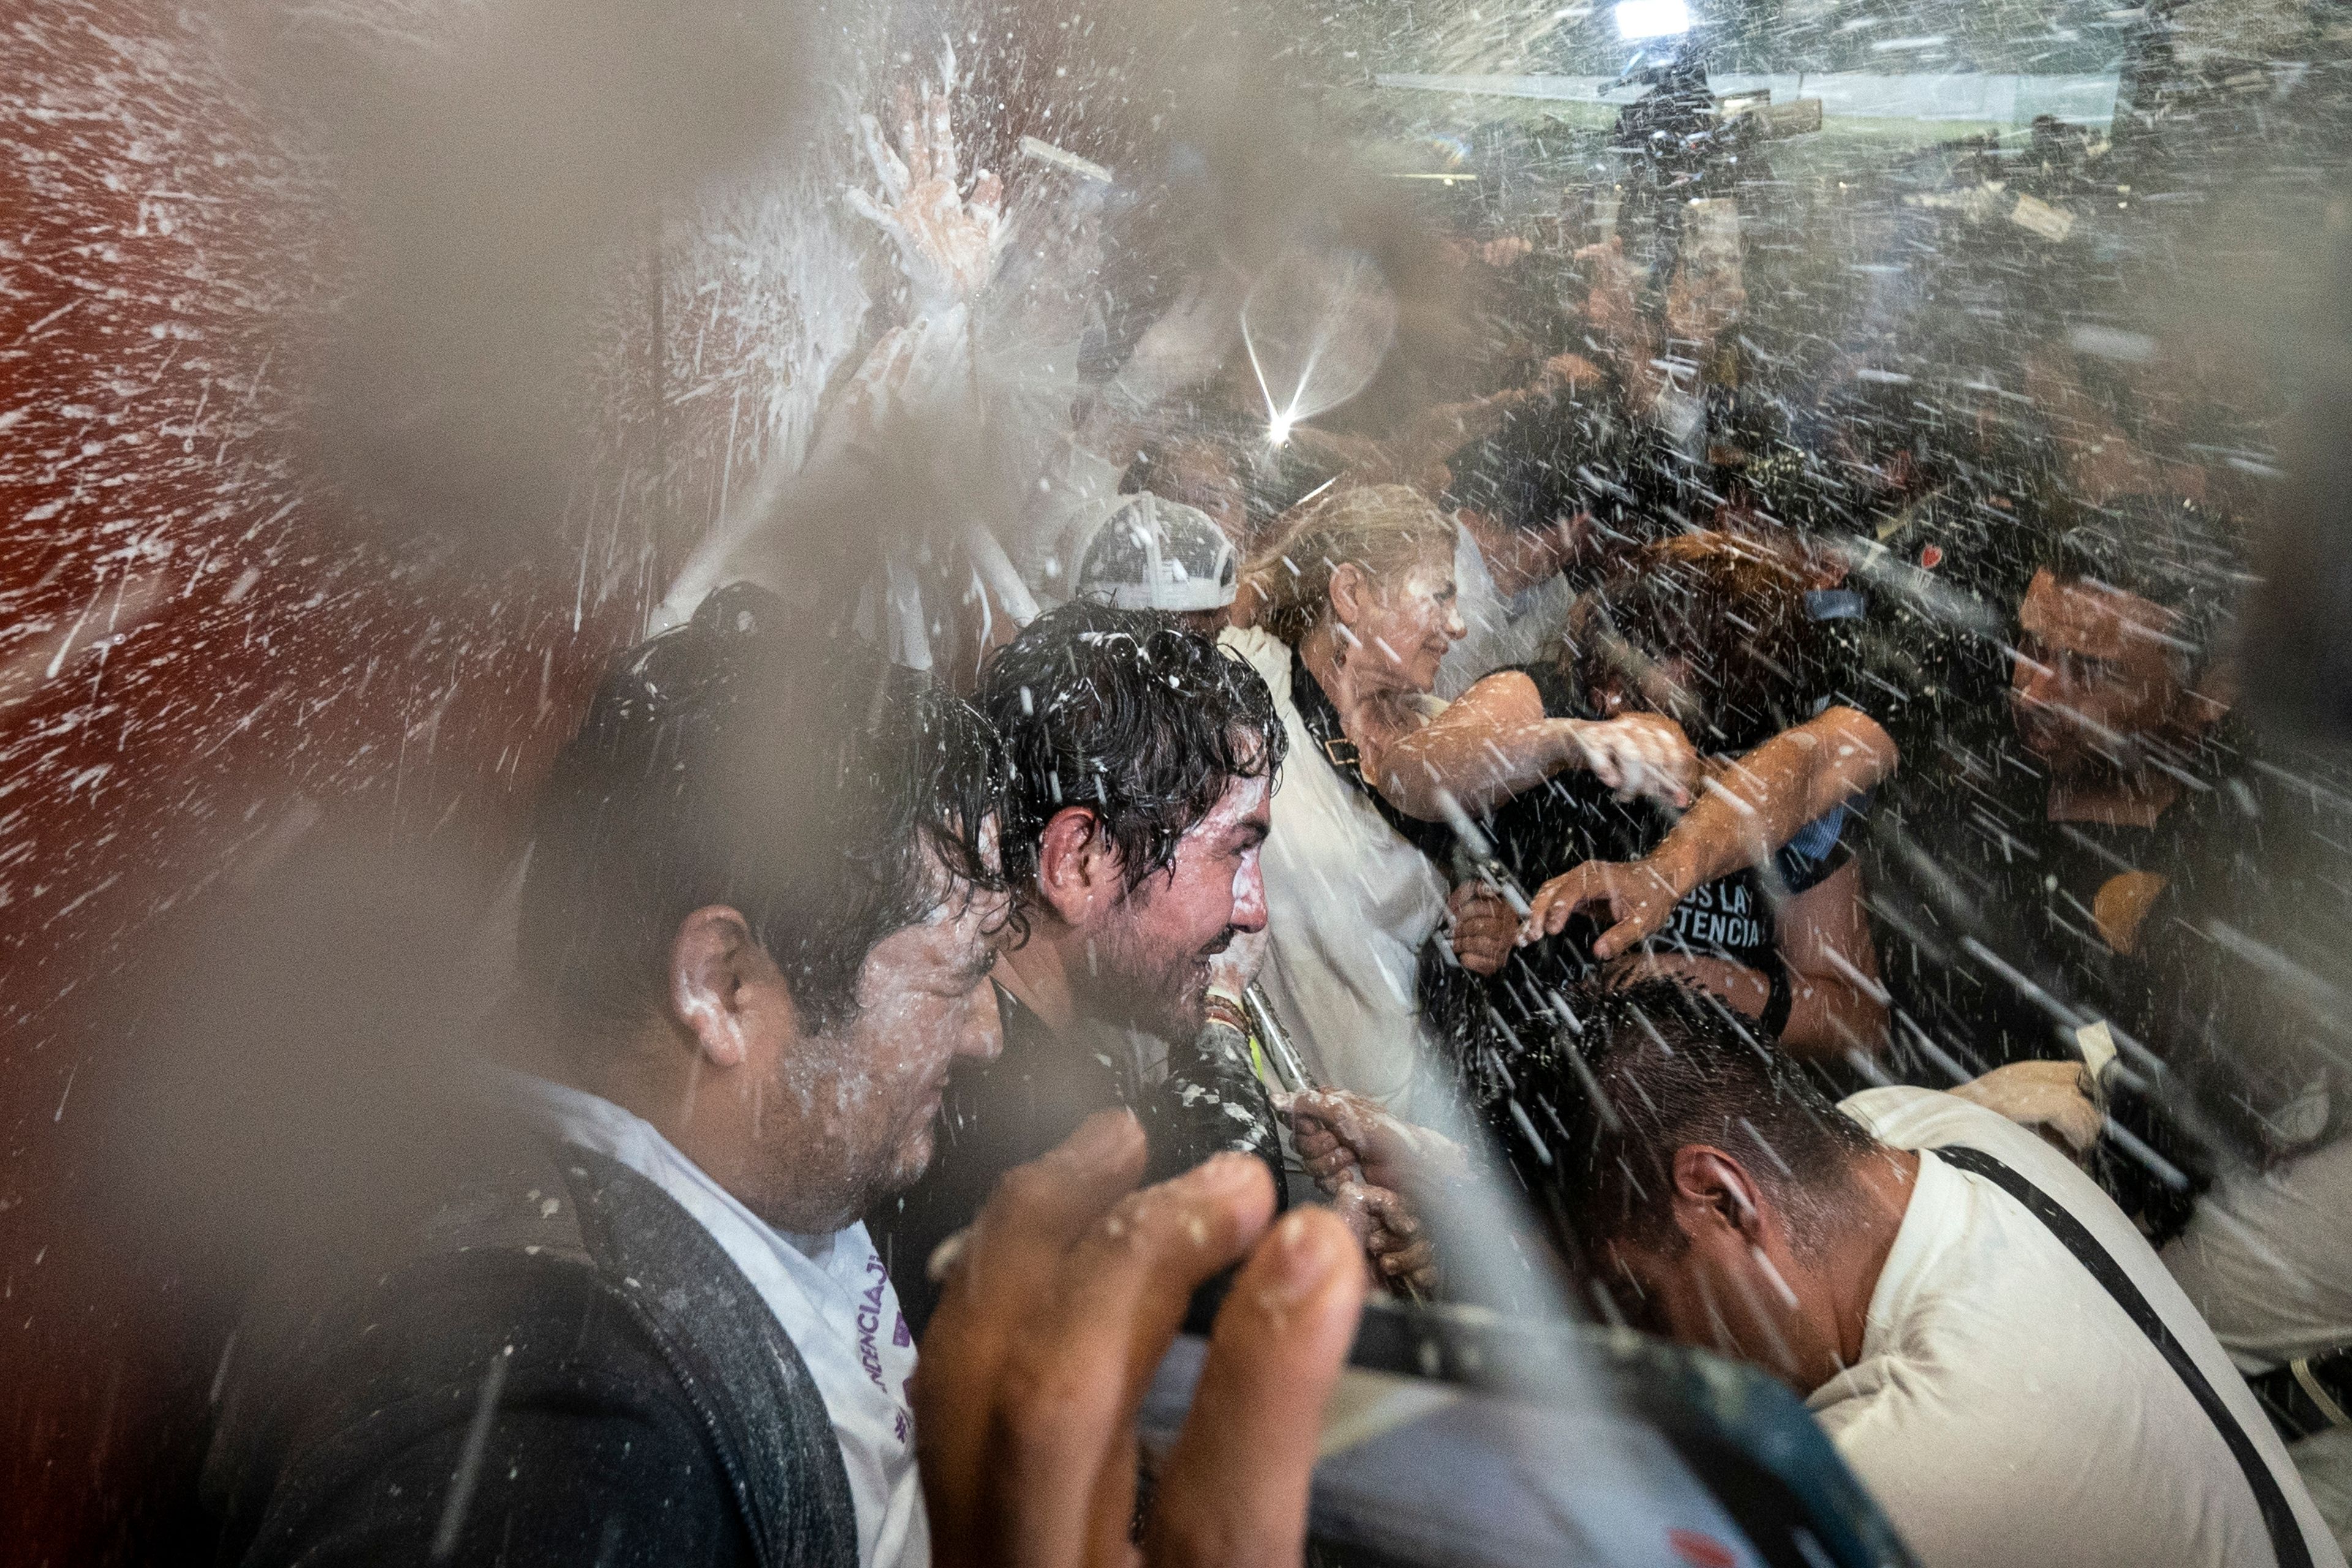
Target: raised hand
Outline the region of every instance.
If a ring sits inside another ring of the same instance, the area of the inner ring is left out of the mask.
[[[1613,922],[1593,943],[1594,956],[1604,961],[1614,957],[1664,927],[1685,892],[1647,862],[1618,863],[1586,861],[1544,884],[1530,902],[1530,912],[1518,939],[1522,945],[1559,933],[1579,910],[1591,904],[1606,904]]]
[[[1572,721],[1572,735],[1587,768],[1622,800],[1640,795],[1679,808],[1691,805],[1692,788],[1701,771],[1701,760],[1678,724],[1669,718],[1644,712],[1629,712],[1611,720],[1596,721]]]
[[[960,157],[950,121],[950,94],[957,76],[952,47],[942,47],[940,86],[924,83],[921,95],[902,85],[896,95],[897,150],[891,146],[875,115],[860,116],[866,150],[880,187],[879,196],[854,187],[845,194],[850,206],[890,235],[919,309],[939,309],[971,300],[992,279],[1007,237],[1001,180],[986,170],[978,172],[968,197],[961,189]]]
[[[1296,1568],[1303,1557],[1307,1498],[1323,1411],[1336,1384],[1362,1306],[1365,1272],[1346,1226],[1328,1210],[1298,1209],[1269,1227],[1275,1194],[1262,1163],[1246,1155],[1220,1155],[1171,1183],[1134,1192],[1147,1156],[1140,1127],[1125,1112],[1094,1116],[1063,1146],[1005,1178],[952,1263],[913,1384],[919,1454],[936,1560],[946,1568]],[[1139,1405],[1195,1287],[1228,1265],[1245,1258],[1217,1321],[1190,1415],[1161,1472],[1139,1550],[1133,1542]]]

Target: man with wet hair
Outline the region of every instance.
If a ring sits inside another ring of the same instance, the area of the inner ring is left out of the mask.
[[[1002,1036],[988,977],[1007,918],[1007,894],[989,841],[1003,776],[988,726],[971,708],[878,659],[800,640],[773,596],[739,584],[617,661],[540,795],[521,903],[517,995],[493,1029],[496,1093],[510,1131],[452,1183],[446,1205],[385,1237],[353,1237],[362,1259],[298,1296],[266,1299],[247,1324],[207,1473],[224,1513],[224,1556],[240,1562],[889,1564],[929,1560],[908,1392],[914,1354],[884,1264],[858,1216],[926,1167],[950,1065],[994,1056]]]
[[[1266,1160],[1281,1191],[1281,1161],[1272,1110],[1248,1060],[1237,1004],[1267,921],[1259,855],[1286,735],[1263,683],[1249,667],[1158,614],[1078,601],[1046,613],[997,654],[984,671],[978,702],[998,731],[1011,769],[998,847],[1015,889],[1018,934],[995,973],[1007,1043],[1001,1059],[959,1069],[950,1079],[941,1157],[923,1180],[872,1214],[911,1322],[919,1334],[936,1296],[928,1268],[941,1244],[971,1224],[1002,1174],[1055,1146],[1092,1112],[1124,1105],[1136,1109],[1151,1138],[1154,1175],[1172,1174],[1223,1149],[1254,1152]]]
[[[1994,1112],[1933,1090],[1899,1087],[1865,1091],[1835,1105],[1720,1006],[1673,985],[1651,984],[1570,999],[1575,1023],[1519,1067],[1507,1152],[1604,1310],[1652,1332],[1756,1363],[1799,1391],[1923,1563],[1951,1568],[2048,1562],[2091,1564],[2338,1563],[2342,1559],[2276,1437],[2220,1345],[2126,1216],[2060,1152]]]

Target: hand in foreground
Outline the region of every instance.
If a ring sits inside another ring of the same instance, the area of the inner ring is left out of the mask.
[[[956,63],[951,47],[941,52],[940,87],[927,85],[919,104],[913,91],[901,88],[897,103],[898,151],[892,151],[874,116],[860,116],[867,150],[882,191],[879,199],[854,187],[846,194],[850,206],[890,235],[919,308],[941,308],[970,299],[991,280],[1007,237],[1001,180],[985,169],[977,174],[968,201],[961,191],[959,155],[952,131],[949,96],[956,77]]]
[[[1333,1210],[1348,1225],[1381,1281],[1395,1290],[1424,1297],[1434,1294],[1438,1284],[1435,1251],[1422,1221],[1404,1199],[1390,1189],[1350,1182],[1342,1184],[1333,1195]]]
[[[2078,1061],[2034,1061],[2013,1062],[1957,1087],[1951,1092],[2055,1140],[2062,1140],[2069,1154],[2081,1155],[2099,1141],[2105,1120],[2089,1089],[2088,1073]]]
[[[1678,724],[1658,714],[1633,712],[1602,721],[1575,721],[1571,734],[1587,769],[1622,801],[1639,795],[1677,807],[1688,807],[1702,762]]]
[[[1296,1210],[1268,1229],[1275,1194],[1260,1161],[1224,1154],[1165,1184],[1133,1192],[1146,1160],[1145,1138],[1129,1114],[1100,1113],[1045,1158],[1016,1169],[999,1186],[950,1272],[913,1384],[919,1459],[936,1561],[946,1568],[1209,1567],[1292,1568],[1302,1561],[1308,1491],[1322,1416],[1350,1343],[1365,1288],[1356,1246],[1340,1219],[1318,1209]],[[1215,1327],[1192,1411],[1162,1472],[1139,1549],[1130,1540],[1139,1452],[1134,1425],[1141,1399],[1198,1284],[1246,1257]]]
[[[1459,885],[1448,899],[1449,941],[1454,953],[1465,969],[1480,975],[1492,975],[1499,970],[1514,947],[1521,921],[1501,896],[1481,883],[1474,881]]]
[[[1606,904],[1613,923],[1593,942],[1593,956],[1606,962],[1665,927],[1684,892],[1648,861],[1620,863],[1586,861],[1544,884],[1531,901],[1530,912],[1518,939],[1521,946],[1559,932],[1579,910],[1591,904]]]
[[[1448,1181],[1467,1173],[1467,1161],[1461,1149],[1443,1134],[1400,1121],[1364,1097],[1342,1090],[1306,1090],[1275,1097],[1276,1109],[1292,1129],[1297,1151],[1325,1193],[1336,1195],[1350,1182],[1407,1194],[1431,1181]]]

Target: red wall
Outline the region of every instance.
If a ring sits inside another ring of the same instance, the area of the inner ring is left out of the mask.
[[[601,659],[635,622],[636,599],[560,549],[540,565],[358,535],[300,452],[283,321],[307,306],[315,257],[299,170],[272,153],[184,21],[125,0],[46,0],[13,10],[0,30],[0,1557],[28,1564],[136,1554],[134,1532],[167,1519],[152,1470],[185,1428],[175,1279],[116,1248],[86,1206],[105,1178],[89,1127],[141,1049],[110,1023],[110,1004],[177,920],[202,919],[208,888],[324,820],[497,858],[514,846],[517,807],[572,721]]]

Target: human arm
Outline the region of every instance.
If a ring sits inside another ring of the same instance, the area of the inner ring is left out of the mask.
[[[1779,956],[1789,994],[1789,1012],[1775,1038],[1781,1048],[1797,1057],[1835,1058],[1854,1048],[1875,1056],[1884,1047],[1887,1018],[1885,991],[1876,984],[1874,954],[1861,901],[1858,868],[1850,863],[1821,883],[1785,902],[1779,914]],[[1672,979],[1711,992],[1745,1016],[1761,1020],[1771,1007],[1772,978],[1768,972],[1709,954],[1644,951],[1627,953],[1610,965],[1606,977],[1612,985],[1654,978]]]
[[[1613,922],[1593,944],[1596,958],[1616,957],[1664,927],[1675,905],[1701,885],[1769,858],[1805,826],[1893,774],[1898,759],[1895,743],[1875,721],[1852,708],[1834,707],[1761,744],[1704,784],[1691,807],[1648,856],[1631,863],[1585,862],[1545,884],[1535,896],[1522,943],[1559,932],[1580,907],[1607,903]]]
[[[1535,681],[1516,669],[1486,676],[1429,721],[1390,743],[1380,759],[1380,788],[1397,809],[1422,820],[1440,820],[1448,795],[1465,810],[1486,810],[1562,771],[1581,767],[1620,793],[1643,794],[1675,805],[1686,805],[1699,761],[1677,724],[1658,715],[1633,712],[1607,721],[1548,717]]]
[[[683,623],[713,588],[740,578],[786,590],[791,569],[777,539],[798,498],[866,481],[860,465],[889,465],[906,461],[906,431],[927,419],[944,420],[973,390],[971,303],[993,278],[1007,237],[1001,181],[980,171],[968,195],[962,191],[949,98],[957,72],[951,49],[940,58],[940,82],[920,95],[903,88],[896,99],[896,150],[874,115],[861,115],[861,131],[878,194],[851,187],[844,200],[889,238],[908,289],[908,318],[883,333],[819,416],[804,454],[782,443],[682,566],[649,621],[654,631]]]
[[[1159,1187],[1132,1191],[1145,1162],[1143,1138],[1130,1117],[1105,1112],[1045,1158],[1017,1169],[1000,1185],[950,1268],[913,1384],[918,1448],[936,1560],[944,1568],[1101,1568],[1139,1563],[1289,1568],[1303,1560],[1307,1495],[1322,1417],[1350,1343],[1365,1289],[1356,1246],[1337,1216],[1308,1208],[1270,1225],[1273,1197],[1255,1162],[1228,1155]],[[1139,1453],[1135,1420],[1146,1389],[1199,1284],[1237,1261],[1243,1266],[1218,1317],[1191,1413],[1160,1474],[1139,1546],[1133,1542]]]

